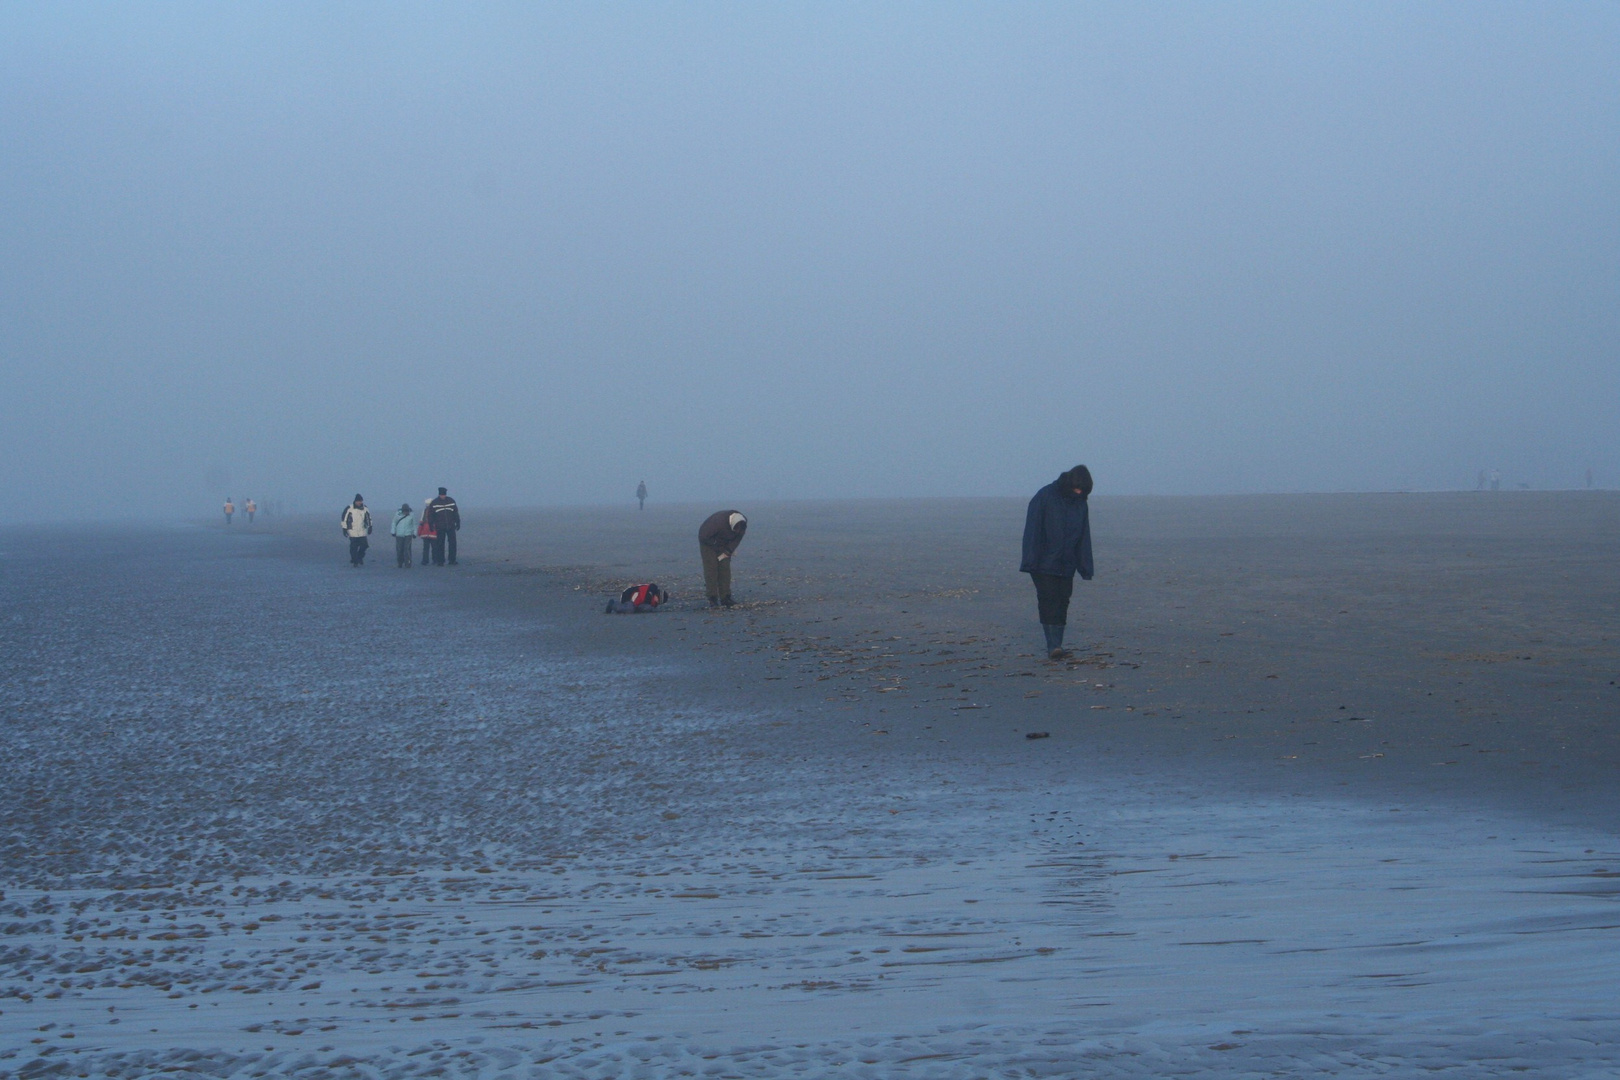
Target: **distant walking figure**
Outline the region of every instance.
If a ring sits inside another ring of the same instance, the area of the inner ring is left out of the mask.
[[[1028,505],[1020,570],[1030,575],[1036,591],[1039,617],[1044,631],[1049,659],[1058,660],[1071,654],[1062,647],[1075,572],[1084,580],[1092,580],[1094,570],[1089,525],[1088,498],[1094,484],[1088,468],[1081,464],[1061,475],[1057,480],[1039,490]]]
[[[396,560],[396,568],[410,568],[412,564],[412,548],[417,529],[417,523],[409,503],[403,503],[394,516],[390,531],[395,540]]]
[[[735,604],[732,595],[731,574],[732,558],[747,529],[747,520],[739,511],[723,510],[709,516],[700,527],[699,538],[706,592],[710,607],[723,606],[729,608]]]
[[[257,504],[249,497],[245,502],[244,508],[246,513],[249,524],[253,523],[257,508]]]
[[[1491,491],[1499,491],[1501,483],[1501,473],[1497,470],[1493,469],[1491,472],[1490,482],[1489,486]]]
[[[230,526],[235,510],[235,505],[228,496],[223,506],[223,511],[226,524]]]
[[[639,482],[636,491],[636,496],[638,500],[638,509],[644,510],[644,506],[647,496],[647,488],[644,480]]]
[[[369,510],[365,505],[361,495],[357,494],[350,506],[346,507],[340,519],[342,531],[349,541],[349,550],[351,565],[357,568],[362,566],[369,543],[368,537],[372,530],[372,522]]]
[[[438,496],[429,503],[424,513],[431,516],[435,535],[433,546],[433,559],[435,566],[457,565],[457,534],[461,523],[458,506],[453,498],[449,497],[445,487],[440,487]],[[446,545],[448,545],[448,558],[446,558]]]
[[[433,527],[430,508],[432,499],[424,499],[424,510],[418,525],[416,534],[421,540],[421,550],[420,563],[424,566],[430,565],[431,561],[432,546],[437,535]]]

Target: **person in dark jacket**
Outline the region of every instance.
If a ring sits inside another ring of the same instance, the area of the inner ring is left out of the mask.
[[[747,529],[747,520],[739,511],[723,510],[710,515],[700,527],[699,537],[706,591],[710,607],[723,606],[729,608],[735,604],[731,594],[731,560]]]
[[[1021,571],[1030,574],[1036,591],[1039,616],[1045,635],[1049,658],[1056,660],[1070,655],[1062,646],[1075,572],[1084,580],[1091,580],[1094,573],[1087,500],[1094,484],[1088,468],[1081,464],[1061,475],[1057,480],[1039,490],[1029,503],[1023,539]]]
[[[645,482],[644,480],[639,482],[636,491],[636,496],[638,500],[638,509],[643,511],[648,492]]]
[[[431,518],[435,534],[432,547],[434,566],[457,565],[457,535],[461,522],[458,506],[453,498],[449,497],[445,487],[439,487],[437,496],[428,504],[425,513]],[[448,548],[448,560],[446,554]]]

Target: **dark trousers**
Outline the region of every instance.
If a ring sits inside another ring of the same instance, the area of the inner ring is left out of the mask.
[[[413,546],[411,537],[395,537],[396,549],[396,565],[402,568],[411,566],[412,560],[412,550]]]
[[[368,540],[364,537],[350,537],[349,542],[349,551],[351,563],[356,566],[362,565],[368,548]]]
[[[1066,616],[1073,590],[1073,575],[1054,575],[1030,573],[1036,592],[1040,624],[1045,625],[1066,625]]]
[[[425,566],[430,564],[432,552],[433,538],[429,536],[421,536],[421,548],[420,563]]]
[[[433,560],[435,565],[457,564],[457,541],[456,530],[452,529],[441,530],[433,542]]]

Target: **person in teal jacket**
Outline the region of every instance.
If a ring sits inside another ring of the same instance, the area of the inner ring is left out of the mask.
[[[409,503],[403,503],[394,516],[390,531],[395,540],[397,568],[410,568],[412,564],[412,554],[413,542],[417,529],[417,523]]]

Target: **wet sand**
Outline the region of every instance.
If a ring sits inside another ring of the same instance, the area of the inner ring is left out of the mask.
[[[1092,1076],[1386,1074],[1589,1076],[1620,1067],[1614,772],[1615,499],[1606,495],[1515,495],[1096,501],[1099,580],[1077,587],[1074,664],[1041,659],[1028,584],[1014,572],[1021,504],[995,501],[756,505],[737,567],[738,610],[710,614],[699,602],[695,507],[469,514],[460,568],[394,571],[391,556],[353,572],[329,522],[280,523],[273,531],[4,535],[0,765],[12,779],[0,794],[0,1076],[180,1074],[338,1076]],[[607,594],[649,576],[678,590],[676,609],[648,617],[601,615]]]
[[[923,730],[961,745],[1005,746],[1032,729],[1052,733],[1042,753],[1119,756],[1148,768],[1181,770],[1264,787],[1453,797],[1613,830],[1620,822],[1620,496],[1586,492],[1095,499],[1096,580],[1077,583],[1069,636],[1076,660],[1059,666],[1044,661],[1029,580],[1016,572],[1022,500],[930,500],[750,505],[752,531],[736,562],[737,611],[705,613],[693,525],[712,509],[698,506],[490,513],[465,532],[462,576],[500,575],[506,602],[579,619],[579,646],[703,656],[718,689],[777,707],[877,715],[900,736]],[[586,618],[623,585],[650,578],[669,585],[681,602],[654,622]]]

